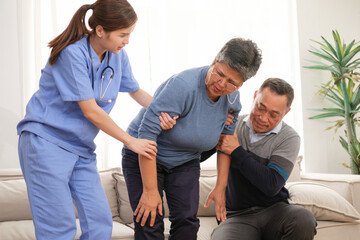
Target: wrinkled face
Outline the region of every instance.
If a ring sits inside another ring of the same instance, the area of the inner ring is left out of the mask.
[[[252,109],[250,115],[250,120],[254,129],[258,133],[264,133],[270,131],[276,127],[281,121],[285,115],[289,112],[290,108],[287,107],[287,100],[288,100],[286,95],[279,95],[268,88],[264,88],[261,93],[259,91],[255,93]]]
[[[220,96],[230,94],[237,90],[241,87],[243,83],[243,79],[240,73],[229,67],[227,64],[218,62],[211,66],[206,77],[207,94],[211,100],[216,101]]]
[[[102,39],[102,46],[107,50],[111,52],[116,54],[120,52],[120,50],[128,44],[129,42],[130,35],[134,29],[136,24],[133,24],[133,25],[127,28],[119,29],[114,31],[108,32],[103,32],[104,36]]]

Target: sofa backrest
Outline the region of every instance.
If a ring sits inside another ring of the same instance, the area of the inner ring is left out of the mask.
[[[22,174],[20,169],[0,169],[0,222],[3,221],[31,220],[32,218],[27,194],[26,185]],[[102,184],[105,191],[112,214],[113,220],[120,221],[116,195],[115,188],[116,182],[112,175],[113,172],[120,172],[120,168],[114,168],[107,170],[101,171],[99,172]]]
[[[31,213],[27,195],[26,185],[20,169],[0,169],[0,221],[32,220]],[[113,168],[107,170],[99,171],[100,176],[108,201],[112,214],[113,220],[122,223],[132,223],[133,213],[129,203],[128,195],[125,182],[120,168]],[[217,174],[215,169],[201,169],[200,186],[200,194],[198,216],[215,216],[215,204],[212,202],[208,208],[204,208],[204,205],[210,192],[214,187],[216,183]],[[294,167],[294,169],[288,181],[300,181],[300,165],[301,157],[300,157]],[[166,197],[164,197],[164,204],[165,216],[168,216],[169,212],[166,201]]]

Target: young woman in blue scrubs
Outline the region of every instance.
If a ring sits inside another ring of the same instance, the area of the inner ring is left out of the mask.
[[[135,26],[138,17],[131,5],[125,0],[99,0],[92,4],[84,5],[77,10],[66,30],[49,43],[51,54],[48,62],[42,72],[38,90],[32,97],[27,105],[25,118],[18,124],[17,129],[19,136],[19,157],[22,171],[26,181],[28,193],[37,239],[74,239],[76,232],[76,221],[73,203],[75,203],[79,216],[82,234],[80,239],[110,239],[112,232],[112,215],[97,171],[94,139],[100,129],[123,143],[135,152],[149,158],[154,157],[157,152],[155,141],[134,138],[121,129],[108,115],[115,104],[118,92],[128,92],[132,98],[144,107],[148,107],[153,98],[140,88],[133,75],[127,54],[123,48],[129,43],[129,37]],[[87,30],[84,20],[86,13],[90,8],[93,12],[88,22],[91,31]],[[171,119],[162,123],[163,129],[168,123],[173,124]]]

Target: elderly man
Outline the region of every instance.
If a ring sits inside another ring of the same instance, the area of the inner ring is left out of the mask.
[[[312,239],[316,233],[316,221],[311,212],[301,206],[290,205],[287,200],[290,195],[284,186],[293,168],[298,154],[300,143],[300,138],[294,129],[281,120],[289,112],[294,95],[293,87],[285,81],[277,78],[271,78],[266,80],[255,94],[252,109],[250,115],[240,116],[238,120],[234,135],[222,135],[217,146],[218,150],[228,155],[231,160],[228,164],[224,163],[218,164],[218,178],[216,187],[209,195],[206,206],[213,200],[216,204],[217,219],[222,221],[212,234],[212,240],[221,240],[240,239],[244,240],[265,239],[286,239],[307,240]],[[226,196],[226,211],[225,208],[225,194]]]

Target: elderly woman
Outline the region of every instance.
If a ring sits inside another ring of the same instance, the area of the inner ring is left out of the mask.
[[[165,191],[169,209],[169,218],[171,222],[170,239],[196,239],[199,226],[199,221],[196,215],[198,208],[199,194],[200,157],[202,152],[215,147],[219,139],[220,134],[233,134],[238,114],[241,109],[239,89],[245,81],[255,75],[261,63],[261,54],[256,44],[249,40],[234,38],[227,42],[217,55],[211,66],[190,69],[174,75],[158,87],[154,96],[154,100],[147,109],[142,109],[129,126],[127,132],[132,136],[142,139],[157,141],[157,158],[150,158],[137,154],[125,146],[123,150],[122,166],[129,194],[130,203],[134,212],[135,234],[135,239],[164,239],[164,229],[162,203],[163,190]],[[162,131],[158,117],[162,112],[167,112],[172,116],[179,116],[177,123],[171,130]],[[230,162],[229,156],[219,153],[217,163],[222,165],[221,169],[228,169]],[[225,125],[229,111],[234,115],[233,124]],[[217,210],[218,219],[225,220],[225,210]],[[225,199],[217,199],[217,201],[225,201]]]

